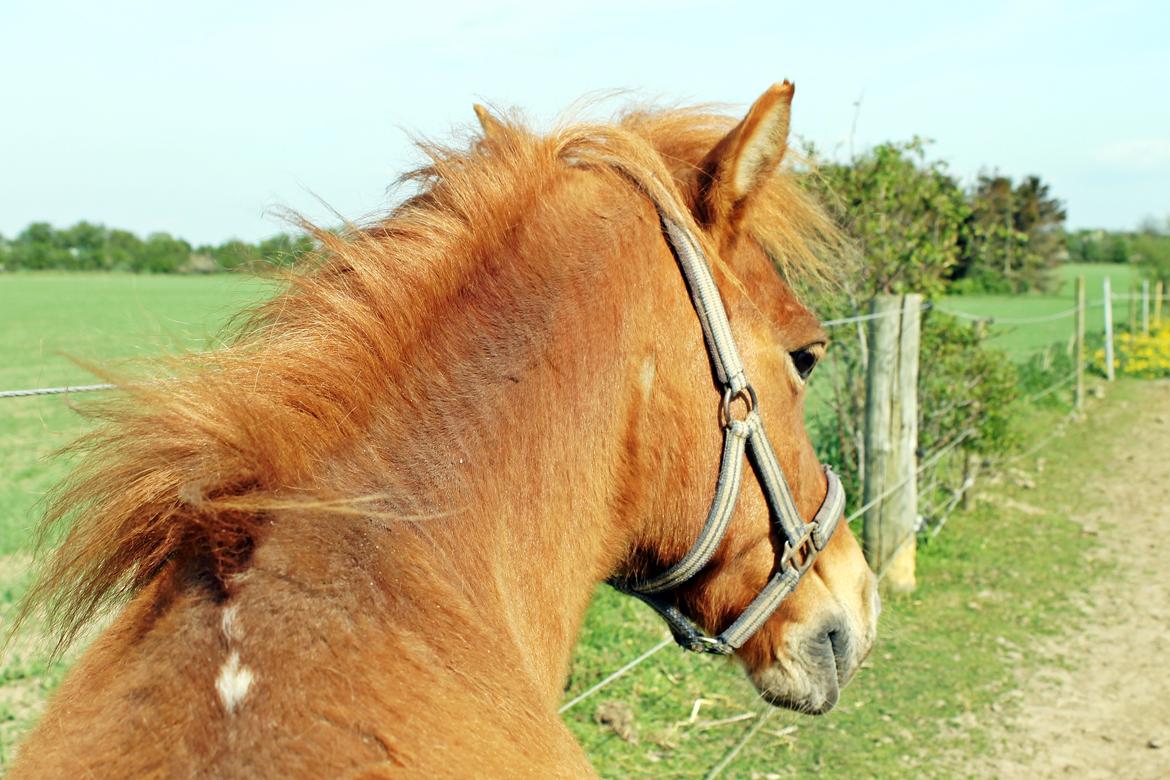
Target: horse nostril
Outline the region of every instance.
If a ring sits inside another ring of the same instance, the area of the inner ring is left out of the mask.
[[[845,683],[852,671],[850,661],[852,657],[853,640],[849,631],[840,628],[827,631],[826,642],[831,648],[837,673],[841,684]]]

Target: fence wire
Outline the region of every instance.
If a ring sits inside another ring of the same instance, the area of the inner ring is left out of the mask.
[[[865,314],[860,314],[853,316],[843,318],[826,320],[820,323],[822,327],[829,328],[849,324],[864,322],[889,317],[895,317],[899,316],[903,313],[901,309],[895,309],[890,311]],[[928,301],[921,304],[920,311],[926,311],[934,308],[934,304]]]
[[[718,763],[713,766],[705,776],[706,780],[716,777],[729,766],[761,729],[765,721],[774,713],[776,708],[769,706]],[[915,529],[902,537],[887,560],[875,574],[878,582],[882,582],[892,569],[892,565],[905,548],[919,536],[919,529]],[[1058,437],[1064,433],[1064,428],[1060,427],[1034,447],[1028,454],[1034,454],[1050,444]],[[952,508],[957,505],[965,492],[974,486],[974,480],[965,480],[962,486],[955,491],[950,501]],[[932,538],[941,531],[942,523],[931,531]],[[935,452],[941,456],[943,448]]]
[[[726,767],[730,765],[742,750],[755,736],[765,724],[775,713],[777,708],[771,705],[766,705],[767,709],[763,710],[756,718],[754,723],[745,732],[733,747],[725,754],[723,758],[712,767],[704,777],[704,780],[712,780],[718,777]]]
[[[0,391],[0,398],[13,398],[95,392],[114,389],[116,385],[108,384],[93,384],[87,385],[36,388],[29,389]]]
[[[1025,325],[1045,323],[1062,319],[1075,315],[1078,307],[1074,307],[1047,315],[1025,318],[1015,318],[976,314],[948,308],[935,305],[934,309],[939,311],[965,320],[988,322],[993,324],[1016,325]]]
[[[862,506],[846,518],[847,524],[851,524],[858,518],[908,484],[910,480],[920,475],[928,468],[935,464],[943,455],[952,450],[964,441],[975,435],[974,429],[968,429],[921,461],[920,465],[912,475],[905,477]]]
[[[937,537],[949,517],[975,483],[973,476],[964,473],[958,485],[948,487],[936,472],[929,483],[919,489],[918,496],[920,502],[937,489],[944,491],[944,495],[919,517],[919,523],[898,542],[892,555],[875,574],[880,583],[888,576],[892,563],[919,534],[929,529],[930,538]],[[851,524],[875,506],[906,486],[910,481],[941,463],[942,459],[976,434],[975,429],[967,429],[922,459],[912,477],[903,478],[857,509],[846,518],[846,523]],[[559,712],[566,712],[628,674],[672,642],[668,638],[654,645],[562,706]],[[735,760],[755,737],[777,708],[769,706],[756,716],[754,721],[720,759],[704,776],[709,780],[719,777]],[[1021,318],[998,318],[935,306],[923,304],[923,310],[934,308],[950,315],[975,321],[986,321],[1008,325],[1029,325],[1047,323],[1076,315],[1075,307],[1039,317]],[[901,315],[900,309],[888,313],[868,314],[825,321],[822,325],[829,327],[865,322],[882,317]],[[1075,370],[1041,390],[1026,397],[1028,401],[1039,400],[1072,383],[1076,377]],[[1038,452],[1064,433],[1063,425],[1026,452],[1001,462],[1006,464]],[[935,523],[927,525],[931,518],[938,518]]]
[[[1075,371],[1060,379],[1043,389],[1026,397],[1027,402],[1033,402],[1040,399],[1073,382],[1076,378],[1076,373]]]
[[[940,532],[950,514],[974,484],[974,479],[965,473],[961,484],[952,488],[940,485],[937,473],[929,483],[918,491],[919,500],[937,487],[946,489],[947,495],[928,512],[920,516],[920,523],[897,544],[894,552],[876,573],[879,583],[888,575],[891,564],[908,544],[922,531],[921,522],[938,511],[940,520],[929,530],[932,538]],[[975,435],[976,431],[967,429],[923,459],[912,476],[904,478],[856,510],[845,519],[850,524],[936,464],[947,454]],[[565,713],[594,696],[631,672],[674,642],[671,638],[665,638],[650,647],[596,683],[561,705],[557,714]],[[1076,307],[1037,317],[1009,318],[975,314],[926,302],[920,307],[923,311],[934,309],[962,319],[1008,325],[1030,325],[1050,322],[1076,315]],[[777,708],[768,705],[717,763],[710,768],[704,777],[710,780],[717,778],[734,761],[774,714]],[[16,398],[98,392],[116,389],[113,384],[90,384],[0,391],[0,398]],[[1001,466],[1034,455],[1064,433],[1069,415],[1051,433],[1026,452],[997,462]],[[825,321],[821,324],[827,328],[865,322],[884,317],[901,316],[901,309],[888,312],[865,314]],[[1030,401],[1038,400],[1071,383],[1075,378],[1075,372],[1026,398]],[[1136,295],[1114,294],[1112,300],[1128,300],[1141,297]],[[1104,304],[1103,299],[1087,305],[1099,306]]]
[[[618,679],[669,645],[673,643],[673,639],[668,638],[661,641],[580,694],[564,704],[558,710],[558,714],[564,713],[581,702],[586,700]]]

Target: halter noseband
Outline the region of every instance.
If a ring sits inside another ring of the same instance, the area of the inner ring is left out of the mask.
[[[664,235],[676,255],[702,328],[705,344],[723,393],[720,418],[724,429],[724,443],[715,495],[705,524],[692,548],[679,561],[657,576],[638,582],[611,582],[615,587],[644,601],[664,618],[678,644],[689,651],[730,655],[759,629],[793,590],[832,536],[845,505],[845,496],[838,477],[826,465],[827,492],[814,518],[806,524],[798,510],[758,412],[758,399],[748,380],[725,311],[704,252],[692,233],[668,215],[662,205],[652,196],[661,218]],[[722,541],[735,508],[741,486],[745,449],[750,449],[753,465],[775,525],[785,538],[784,548],[770,580],[733,623],[716,637],[709,636],[659,594],[689,581],[707,564]],[[742,398],[748,410],[742,420],[732,417],[731,402]]]

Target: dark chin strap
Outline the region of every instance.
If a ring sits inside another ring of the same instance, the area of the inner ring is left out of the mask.
[[[732,654],[758,630],[795,588],[819,552],[831,537],[844,508],[845,495],[837,476],[827,465],[824,470],[828,486],[825,497],[814,519],[804,526],[807,530],[802,543],[794,547],[788,540],[784,545],[784,551],[769,581],[732,624],[717,636],[708,636],[675,606],[661,595],[661,591],[674,585],[665,586],[660,590],[647,590],[645,584],[611,580],[610,584],[618,590],[638,598],[655,610],[666,622],[677,644],[689,651],[724,655]],[[692,552],[714,539],[713,551],[726,530],[726,525],[709,533],[707,525],[689,554],[678,563],[685,563]]]
[[[832,535],[844,509],[845,497],[838,477],[825,466],[827,490],[819,510],[807,524],[798,510],[758,412],[759,402],[746,376],[723,304],[701,246],[692,233],[671,218],[661,204],[656,202],[662,221],[664,235],[675,253],[703,331],[705,343],[719,383],[724,389],[721,412],[724,429],[724,445],[714,498],[704,527],[689,552],[666,571],[645,581],[610,581],[613,586],[644,601],[663,617],[679,645],[690,651],[729,655],[744,644],[766,621],[794,589]],[[769,581],[732,624],[714,638],[704,633],[662,594],[692,579],[711,559],[725,535],[739,496],[746,450],[750,450],[755,475],[761,484],[775,527],[785,541],[782,554]],[[748,410],[744,419],[732,419],[731,402],[738,398],[746,404]]]

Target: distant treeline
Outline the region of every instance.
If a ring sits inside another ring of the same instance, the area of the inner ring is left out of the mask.
[[[1066,239],[1070,262],[1099,263],[1118,263],[1139,265],[1153,278],[1170,283],[1170,217],[1161,222],[1150,219],[1144,221],[1138,230],[1121,232],[1098,230],[1083,230],[1070,233]]]
[[[306,235],[279,234],[254,244],[234,239],[218,245],[195,245],[164,232],[151,233],[143,239],[130,231],[84,222],[66,228],[56,228],[47,223],[33,223],[13,238],[0,237],[0,270],[121,271],[147,273],[207,273],[261,265],[292,266],[314,247],[313,241]]]
[[[928,158],[926,142],[915,138],[909,142],[881,144],[846,162],[819,160],[815,148],[806,150],[817,171],[807,170],[806,184],[819,192],[864,259],[856,282],[861,296],[905,290],[934,294],[942,292],[1020,292],[1049,287],[1053,269],[1064,262],[1139,264],[1149,277],[1170,282],[1170,220],[1146,220],[1137,231],[1064,230],[1065,208],[1040,178],[1031,175],[1017,181],[996,173],[984,173],[966,187],[948,172],[944,163]],[[162,231],[142,238],[129,231],[83,222],[63,229],[41,222],[32,224],[11,239],[0,235],[0,270],[122,271],[152,273],[207,273],[260,266],[292,266],[314,250],[314,240],[303,234],[279,234],[256,243],[232,240],[216,245],[194,245]]]

